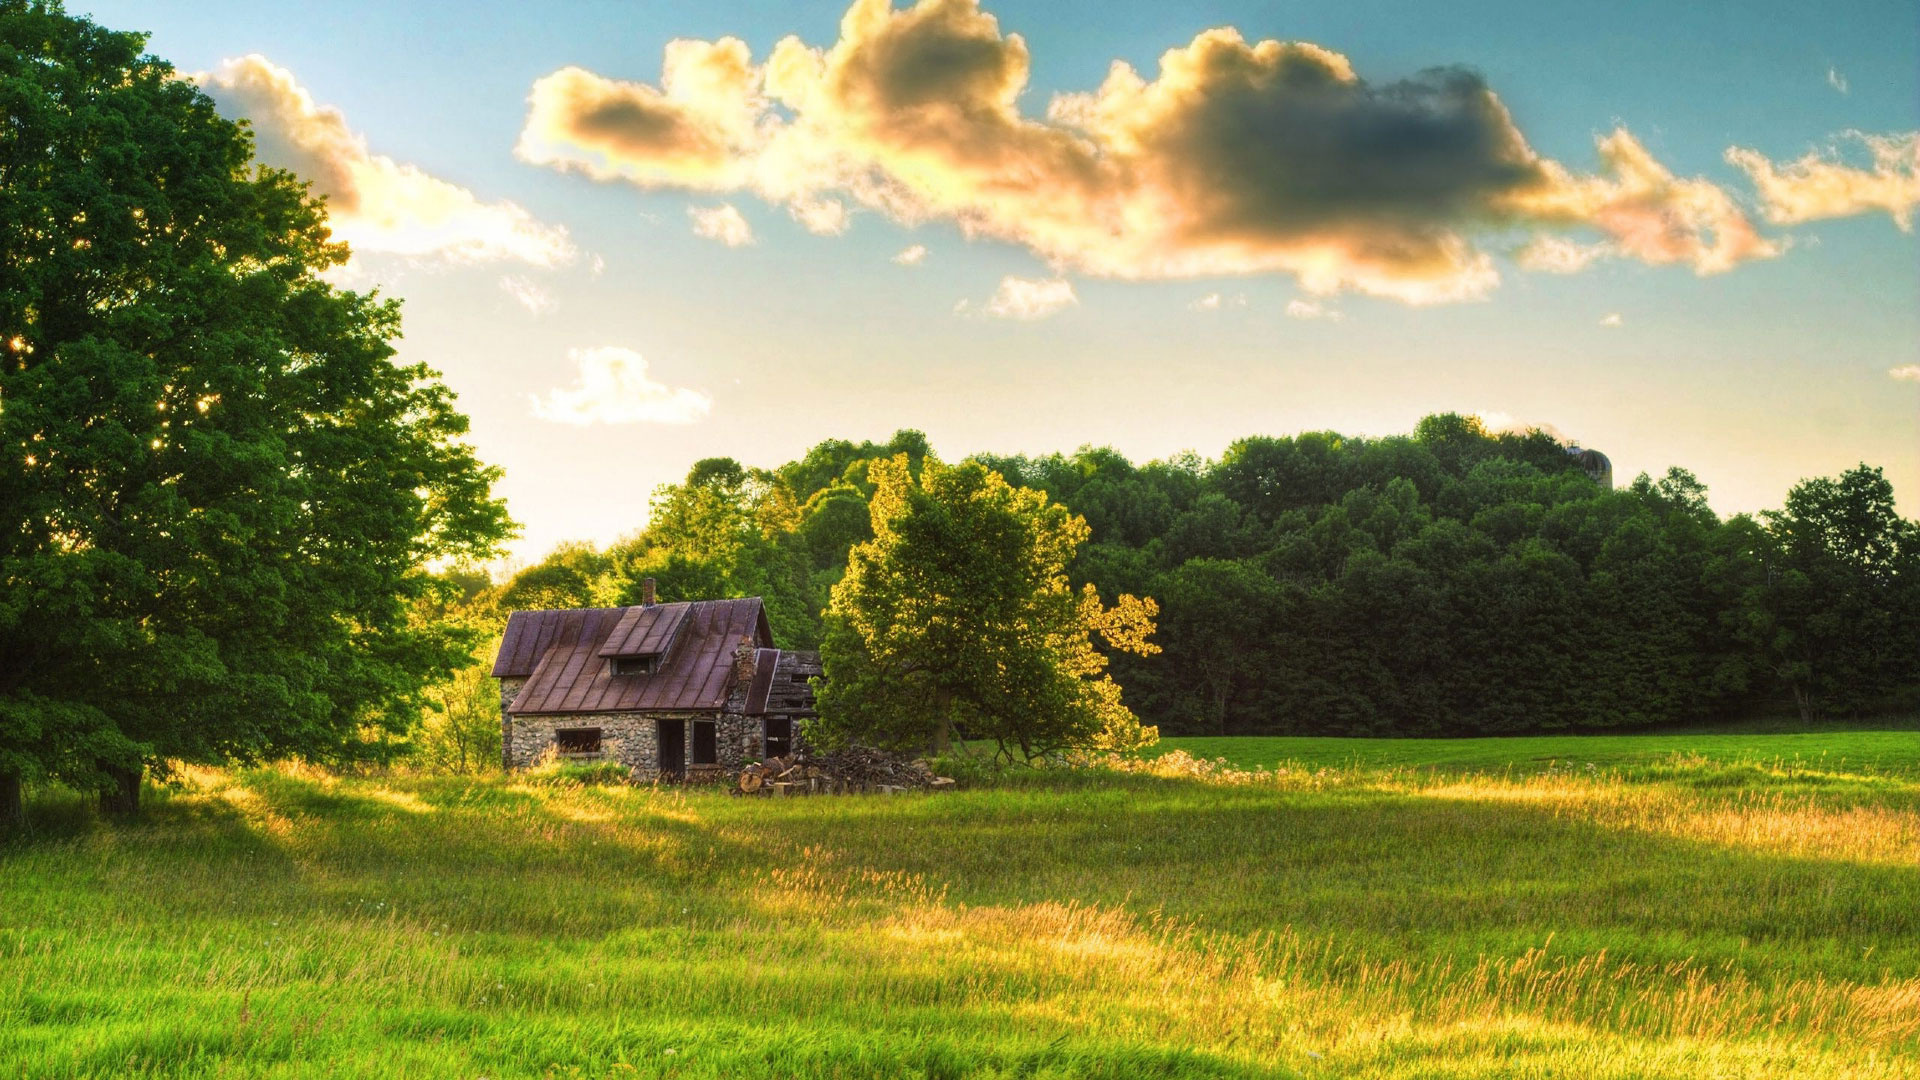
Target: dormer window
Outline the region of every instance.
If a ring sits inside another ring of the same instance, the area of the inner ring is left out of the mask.
[[[650,675],[658,669],[659,656],[639,656],[637,657],[614,657],[609,659],[612,675]]]

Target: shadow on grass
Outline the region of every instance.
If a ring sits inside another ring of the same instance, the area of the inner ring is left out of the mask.
[[[1307,934],[1352,935],[1401,943],[1413,950],[1520,951],[1555,935],[1569,948],[1602,948],[1646,962],[1732,962],[1758,976],[1790,967],[1799,975],[1864,979],[1920,977],[1920,868],[1783,855],[1632,828],[1614,828],[1526,802],[1465,800],[1360,790],[1281,792],[1161,780],[1110,790],[979,792],[882,803],[875,814],[768,815],[759,827],[780,850],[833,852],[835,870],[849,876],[914,874],[956,904],[1012,906],[1052,900],[1119,907],[1235,934],[1293,928]]]

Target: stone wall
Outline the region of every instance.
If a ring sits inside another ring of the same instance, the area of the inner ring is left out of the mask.
[[[666,719],[682,721],[685,743],[682,756],[690,774],[712,771],[730,779],[748,761],[762,758],[762,721],[734,713],[678,713],[670,714],[625,712],[571,714],[560,716],[521,716],[507,722],[504,754],[508,771],[530,768],[540,763],[555,745],[555,731],[593,727],[601,729],[601,755],[597,760],[615,761],[631,769],[636,780],[647,782],[659,779],[659,720]],[[693,764],[694,722],[715,722],[717,768],[705,770]]]
[[[499,682],[502,735],[502,766],[504,770],[511,771],[516,767],[512,750],[513,732],[513,721],[509,713],[509,708],[528,680],[524,677],[502,677]]]
[[[657,774],[657,717],[650,714],[626,712],[555,715],[519,716],[508,721],[505,751],[508,770],[526,769],[540,763],[555,744],[554,733],[558,730],[597,728],[601,730],[601,760],[616,761],[649,778]]]

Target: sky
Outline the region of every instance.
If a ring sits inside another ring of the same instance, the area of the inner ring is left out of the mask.
[[[649,492],[706,456],[777,466],[824,438],[876,439],[917,427],[944,457],[1112,446],[1139,462],[1189,450],[1215,458],[1237,437],[1316,430],[1396,435],[1435,411],[1475,412],[1493,426],[1540,426],[1611,457],[1618,480],[1679,465],[1698,474],[1723,514],[1778,506],[1793,482],[1866,462],[1884,467],[1907,517],[1920,513],[1920,27],[1911,3],[1117,3],[931,0],[927,3],[406,3],[68,0],[103,25],[150,32],[149,47],[254,129],[260,157],[311,179],[355,255],[336,280],[404,299],[403,360],[431,363],[455,391],[522,533],[513,555],[530,562],[564,539],[605,543],[645,525]]]

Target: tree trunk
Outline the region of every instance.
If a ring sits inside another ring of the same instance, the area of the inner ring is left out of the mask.
[[[1803,724],[1811,725],[1813,717],[1809,692],[1796,682],[1791,688]]]
[[[139,813],[139,797],[143,768],[128,769],[102,763],[101,768],[108,778],[111,785],[100,792],[100,806],[103,813],[116,816],[131,816]]]
[[[942,691],[937,698],[938,726],[933,734],[932,752],[936,755],[944,755],[950,751],[952,732],[952,708],[953,696],[950,691]]]
[[[22,795],[22,778],[17,772],[0,772],[0,835],[17,831],[24,827],[24,815]]]

